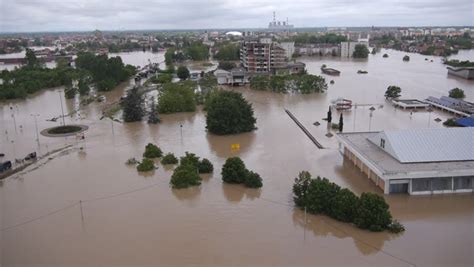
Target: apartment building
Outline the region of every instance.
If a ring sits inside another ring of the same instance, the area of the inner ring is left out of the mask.
[[[270,41],[268,39],[244,41],[241,42],[240,51],[240,58],[241,64],[247,72],[254,73],[276,73],[280,69],[286,68],[286,50],[278,44]]]

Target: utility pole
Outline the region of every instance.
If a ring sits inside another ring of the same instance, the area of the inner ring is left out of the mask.
[[[58,92],[60,101],[61,108],[61,112],[62,116],[63,126],[65,126],[64,112],[63,107],[62,101],[61,92],[60,90],[56,91]]]

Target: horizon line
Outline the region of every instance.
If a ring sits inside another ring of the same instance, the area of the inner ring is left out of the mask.
[[[0,31],[0,35],[11,34],[27,34],[50,33],[76,33],[93,32],[98,30],[102,32],[126,32],[147,31],[151,32],[168,31],[195,31],[218,30],[253,30],[272,31],[272,29],[259,27],[254,28],[250,27],[238,27],[234,28],[228,27],[224,27],[222,28],[187,28],[165,29],[106,29],[102,30],[98,29],[86,30],[56,30],[34,31]],[[291,30],[302,29],[313,29],[336,28],[347,28],[345,29],[354,28],[418,28],[469,28],[474,29],[474,26],[464,25],[456,25],[441,26],[437,25],[433,26],[425,26],[427,25],[419,26],[381,26],[372,25],[368,26],[307,26],[297,27],[291,28]]]

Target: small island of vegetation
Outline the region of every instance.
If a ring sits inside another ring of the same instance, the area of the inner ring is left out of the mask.
[[[213,165],[209,160],[204,158],[201,160],[193,153],[185,152],[185,156],[180,158],[180,163],[174,171],[170,180],[170,184],[174,189],[178,189],[187,188],[193,186],[197,186],[201,184],[202,179],[199,174],[207,173],[211,173],[213,170]]]
[[[324,214],[343,222],[352,223],[359,228],[377,232],[387,230],[396,233],[405,231],[404,226],[397,221],[392,219],[392,216],[389,210],[389,206],[385,201],[383,197],[373,193],[362,193],[360,197],[356,196],[353,192],[348,189],[343,189],[339,186],[325,178],[318,177],[313,178],[310,173],[306,171],[302,171],[295,179],[293,189],[294,201],[297,207],[302,208],[306,208],[308,212],[315,214]]]
[[[236,184],[243,184],[247,187],[252,188],[259,188],[263,186],[262,179],[259,174],[254,172],[247,169],[243,161],[238,157],[232,157],[228,158],[222,168],[221,175],[222,173],[222,178],[225,183]]]

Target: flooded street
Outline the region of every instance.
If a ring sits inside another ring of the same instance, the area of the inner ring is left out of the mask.
[[[228,136],[216,136],[205,132],[205,112],[161,115],[162,123],[152,126],[145,122],[123,124],[106,119],[99,120],[104,103],[91,103],[74,116],[66,118],[66,122],[89,125],[85,141],[77,141],[75,137],[61,138],[36,137],[34,114],[38,114],[38,130],[60,124],[46,120],[61,114],[60,100],[67,114],[74,110],[73,100],[65,100],[63,93],[53,89],[42,91],[28,99],[0,103],[0,151],[18,159],[35,150],[41,155],[53,150],[71,146],[40,161],[37,165],[4,180],[0,187],[0,266],[26,266],[281,266],[474,266],[474,194],[423,196],[394,195],[385,196],[393,216],[405,225],[406,231],[399,235],[386,232],[372,233],[324,216],[308,215],[305,223],[305,213],[293,207],[291,188],[295,177],[303,170],[322,176],[359,194],[366,191],[381,193],[379,189],[338,152],[337,139],[326,137],[327,129],[323,119],[332,100],[342,96],[360,105],[357,109],[344,113],[345,131],[443,127],[435,118],[446,120],[450,115],[436,110],[430,114],[426,111],[410,112],[395,108],[385,101],[384,94],[389,84],[402,87],[402,98],[424,99],[430,96],[440,97],[455,87],[464,88],[467,101],[474,102],[474,82],[448,76],[446,66],[441,64],[441,58],[410,54],[411,62],[402,62],[405,53],[389,50],[370,56],[367,61],[342,60],[338,58],[299,58],[305,63],[309,73],[321,75],[321,64],[342,71],[339,77],[325,76],[328,82],[334,80],[326,93],[307,95],[279,94],[255,91],[240,87],[230,88],[241,92],[254,106],[258,129],[251,133]],[[131,157],[141,158],[145,145],[150,142],[156,143],[165,153],[172,152],[180,156],[187,150],[214,163],[214,173],[203,177],[202,186],[173,191],[168,184],[173,169],[160,165],[154,173],[138,174],[135,167],[124,164]],[[220,171],[227,157],[240,156],[249,168],[262,176],[264,186],[260,189],[248,189],[238,185],[223,184]],[[142,65],[163,60],[163,53],[120,53],[125,64]],[[318,149],[284,112],[289,109],[326,149]],[[105,94],[109,103],[118,100],[130,83]],[[231,144],[240,144],[240,151],[231,150]],[[463,54],[472,60],[474,54],[472,50]],[[371,105],[376,108],[370,120],[369,111]],[[366,70],[369,74],[357,74],[357,70]],[[390,58],[381,58],[386,51]],[[319,120],[320,126],[312,125]]]

